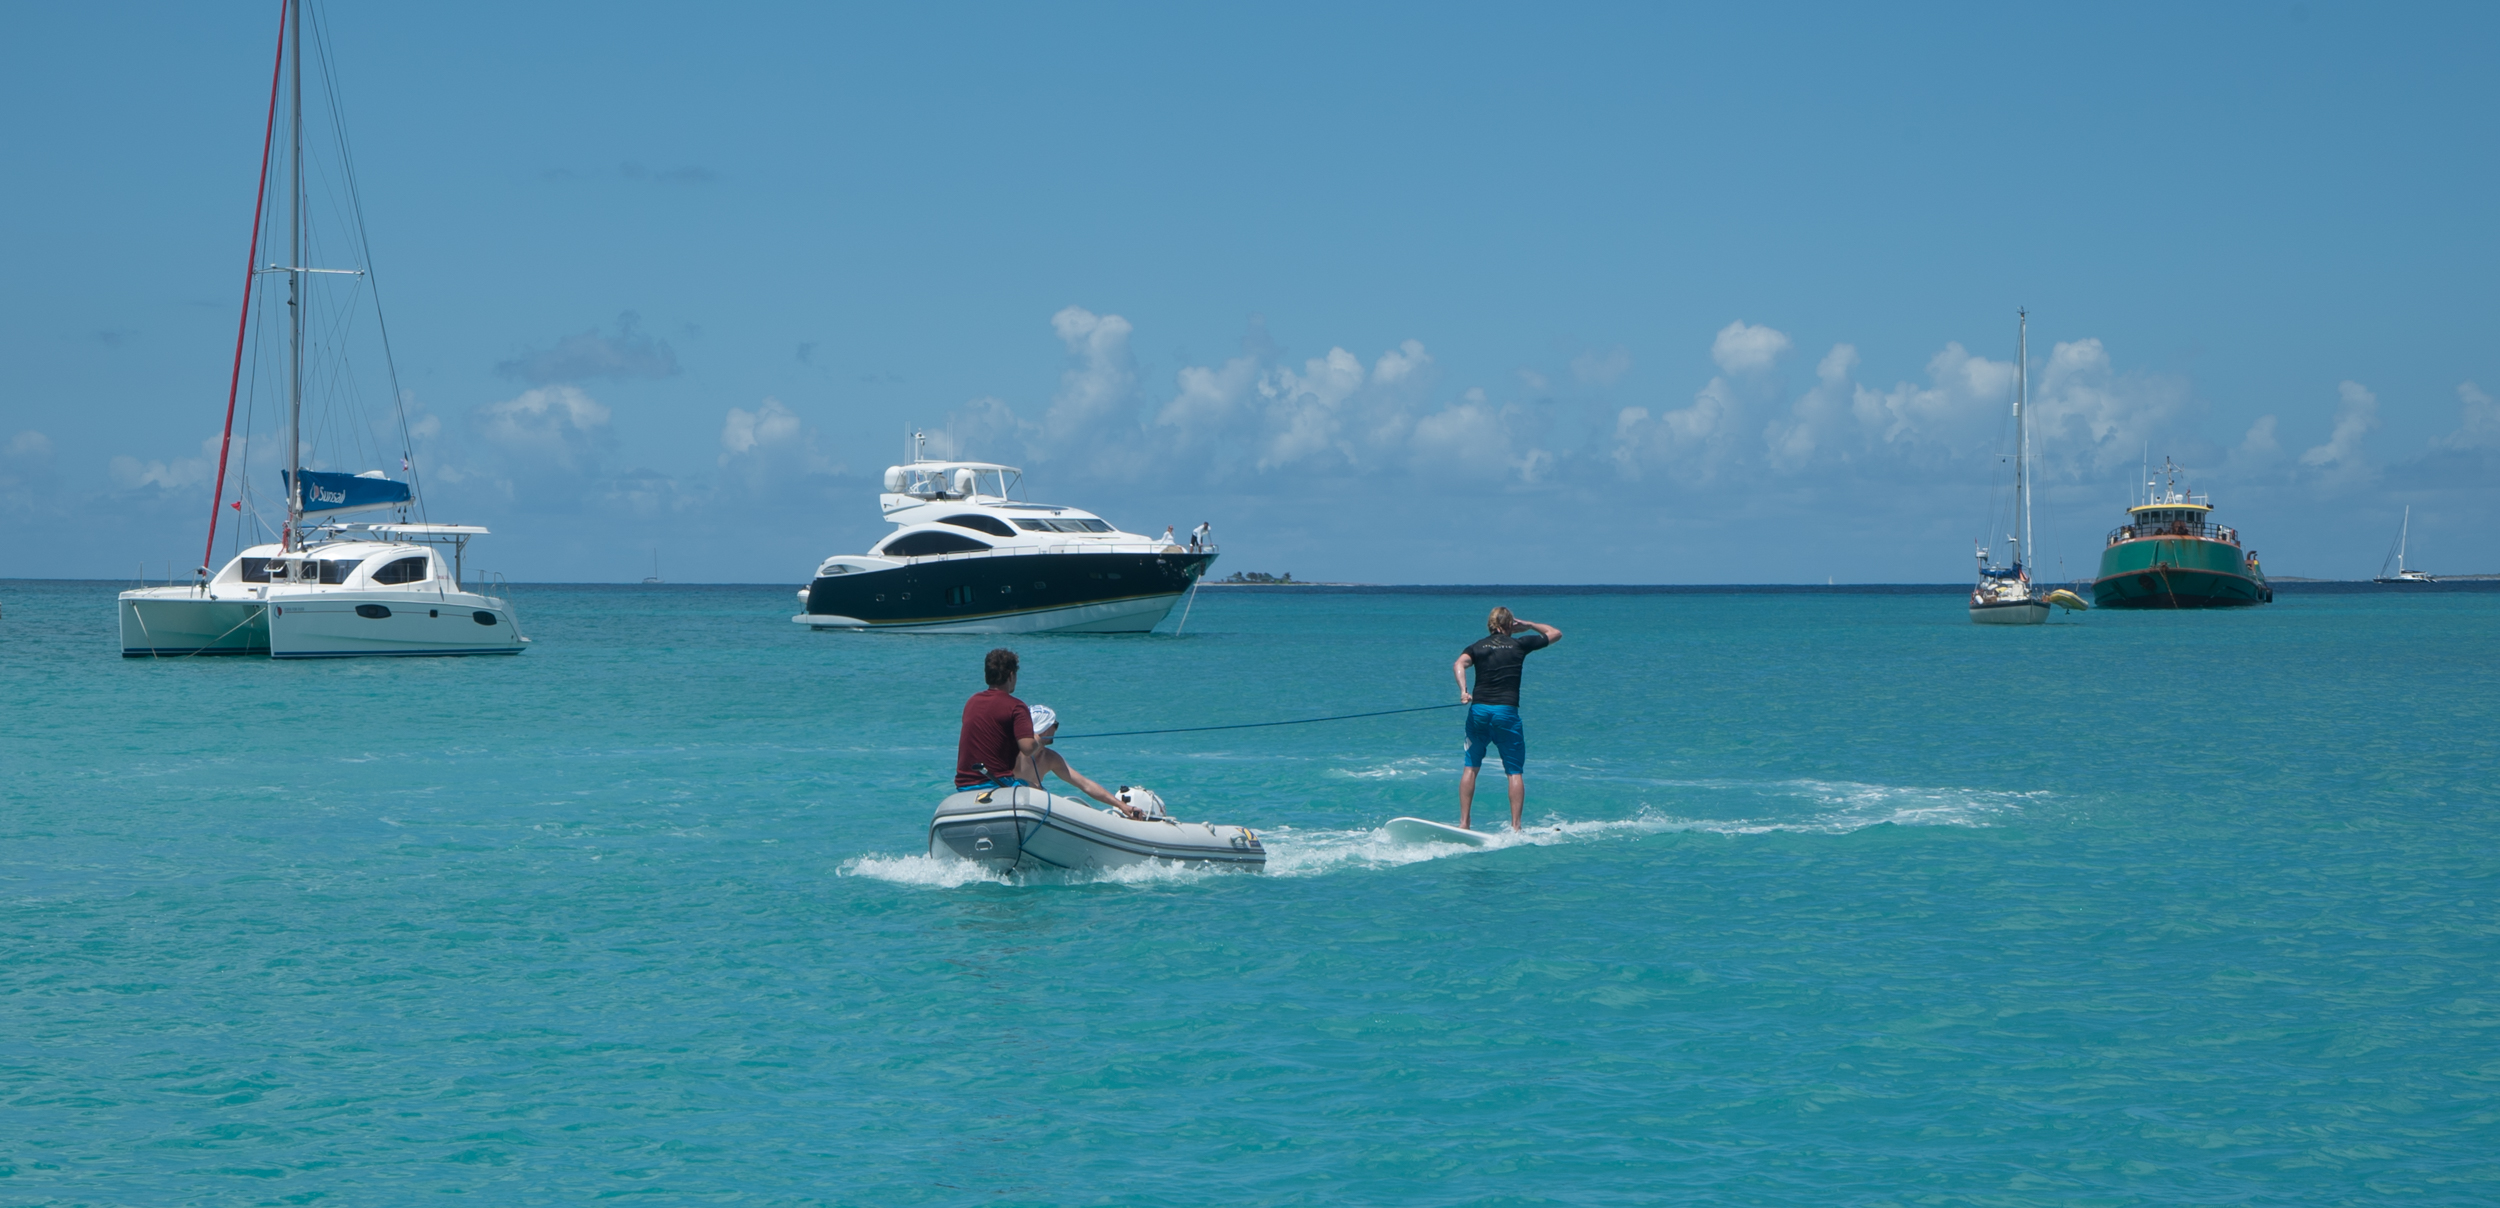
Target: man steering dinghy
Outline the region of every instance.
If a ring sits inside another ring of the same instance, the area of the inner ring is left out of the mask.
[[[1266,855],[1255,834],[1245,828],[1181,822],[1162,815],[1161,800],[1148,790],[1124,786],[1116,795],[1080,773],[1050,747],[1059,727],[1054,709],[1027,705],[1015,697],[1021,664],[1015,652],[997,648],[984,657],[985,690],[970,698],[963,709],[954,792],[940,804],[930,827],[930,856],[963,858],[1002,872],[1098,869],[1152,861],[1263,867]],[[1109,809],[1096,809],[1081,800],[1047,793],[1044,777],[1053,774]]]

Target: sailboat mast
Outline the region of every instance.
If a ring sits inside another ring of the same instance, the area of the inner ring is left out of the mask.
[[[2405,509],[2403,521],[2400,530],[2400,541],[2397,559],[2398,572],[2400,576],[2404,573],[2406,548],[2409,541],[2409,504]]]
[[[2017,423],[2017,547],[2014,560],[2017,570],[2023,570],[2031,545],[2031,504],[2028,474],[2027,405],[2027,311],[2018,308],[2018,396],[2015,410]],[[2028,583],[2028,575],[2026,570],[2021,577]]]
[[[286,523],[281,548],[293,549],[302,507],[300,451],[300,421],[302,386],[303,300],[303,214],[302,127],[301,0],[290,0],[290,18],[297,35],[290,49],[290,256],[288,264],[289,288],[289,372],[286,452],[288,493]]]

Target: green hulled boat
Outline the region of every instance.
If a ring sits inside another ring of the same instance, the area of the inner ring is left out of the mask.
[[[2236,529],[2210,524],[2210,497],[2196,496],[2177,485],[2177,468],[2166,459],[2163,479],[2146,481],[2146,502],[2128,508],[2129,522],[2109,534],[2094,587],[2095,605],[2102,608],[2195,608],[2244,606],[2270,603],[2273,595],[2254,552],[2243,550]]]

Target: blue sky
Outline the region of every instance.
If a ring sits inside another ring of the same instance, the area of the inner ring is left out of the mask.
[[[494,526],[484,562],[518,579],[638,580],[656,549],[671,580],[798,582],[817,559],[875,538],[874,480],[917,424],[966,455],[1021,463],[1036,497],[1093,507],[1134,530],[1212,520],[1231,568],[1372,581],[1958,581],[1987,522],[2020,305],[2033,311],[2031,366],[2042,433],[2041,564],[2087,574],[2149,448],[2180,460],[2278,575],[2371,574],[2410,503],[2418,567],[2500,572],[2500,235],[2494,234],[2500,9],[2281,3],[2230,6],[1295,7],[325,6],[430,515]],[[0,576],[117,576],[196,559],[232,341],[276,5],[17,9],[0,53],[7,289],[0,317]]]

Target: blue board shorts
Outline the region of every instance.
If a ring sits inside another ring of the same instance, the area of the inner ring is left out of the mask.
[[[1465,725],[1467,743],[1464,762],[1468,768],[1480,768],[1488,742],[1498,748],[1506,775],[1520,775],[1524,773],[1525,753],[1524,730],[1517,706],[1503,705],[1470,704]]]

